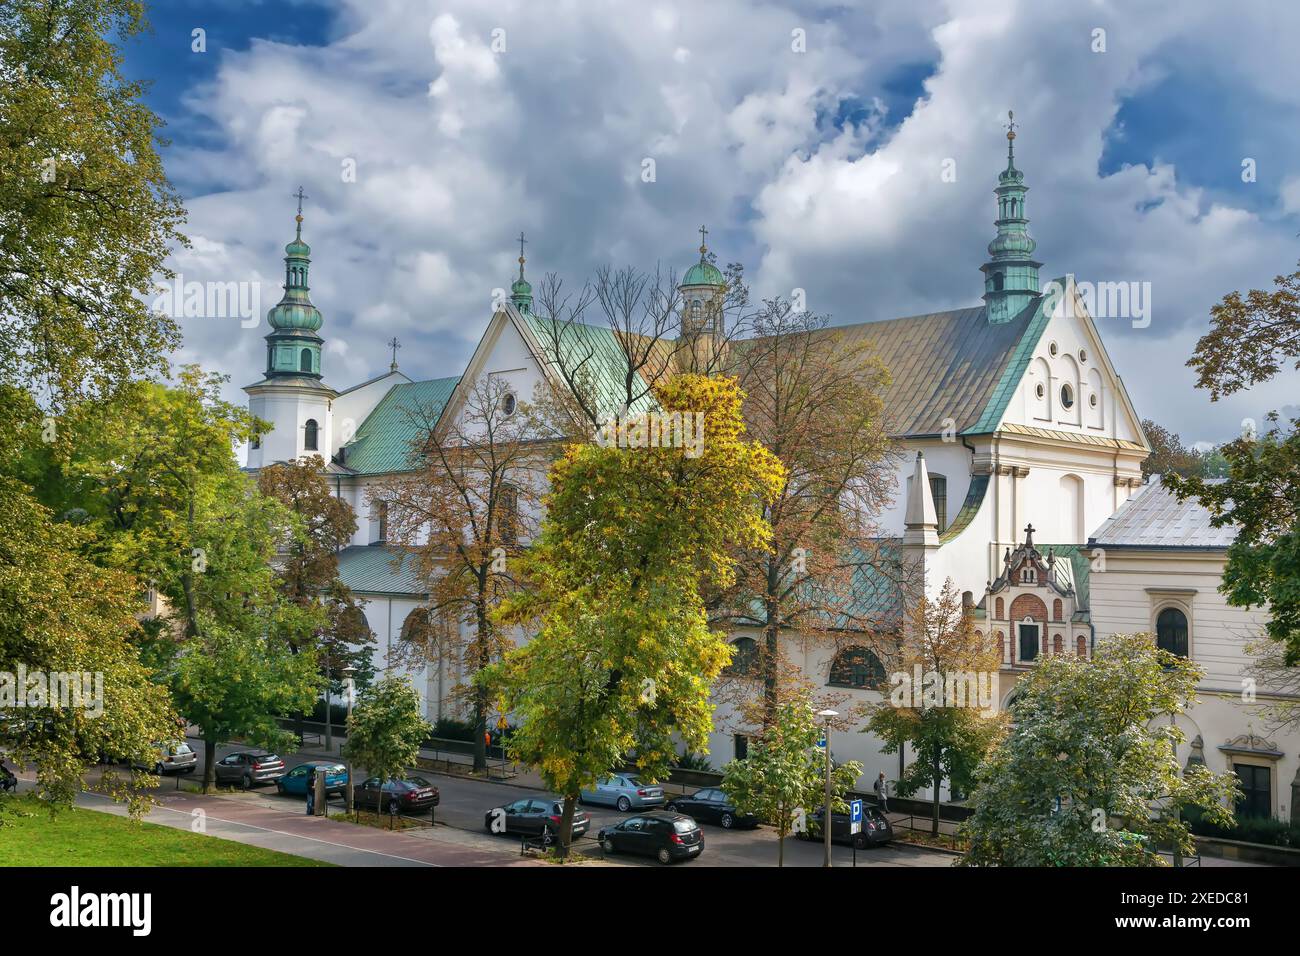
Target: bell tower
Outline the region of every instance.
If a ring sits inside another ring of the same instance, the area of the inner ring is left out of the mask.
[[[263,434],[249,449],[248,466],[252,468],[317,454],[328,462],[332,454],[332,402],[337,393],[322,381],[322,339],[318,333],[323,323],[322,315],[309,298],[310,247],[302,240],[302,202],[306,197],[301,187],[295,195],[297,202],[295,238],[285,247],[285,276],[282,299],[266,314],[272,332],[265,336],[267,362],[264,380],[244,388],[250,397],[250,411],[258,418],[271,424],[271,430]]]
[[[1013,112],[1008,112],[1007,136],[1008,148],[1007,167],[999,176],[995,193],[998,203],[997,235],[987,246],[991,259],[980,268],[985,277],[984,299],[988,321],[992,324],[1001,324],[1013,320],[1040,291],[1038,271],[1042,263],[1031,259],[1037,243],[1029,236],[1025,200],[1028,188],[1025,184],[1023,172],[1014,166],[1015,125]]]

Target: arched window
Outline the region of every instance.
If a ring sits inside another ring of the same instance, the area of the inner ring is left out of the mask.
[[[1058,622],[1062,621],[1063,609],[1063,602],[1058,598],[1053,601],[1053,620]]]
[[[1003,291],[1004,279],[1002,272],[994,273],[993,280],[993,291]]]
[[[1056,633],[1053,637],[1053,641],[1052,646],[1054,655],[1060,655],[1063,651],[1063,640],[1062,635]]]
[[[377,504],[378,535],[377,542],[382,544],[387,542],[388,522],[388,502],[380,500]]]
[[[839,652],[833,662],[828,683],[832,685],[862,689],[872,689],[883,685],[887,682],[885,669],[881,661],[869,648],[854,645]]]
[[[1076,639],[1076,656],[1081,659],[1087,657],[1087,645],[1085,637],[1083,635],[1079,635]]]
[[[317,423],[314,419],[310,419],[305,423],[304,434],[304,449],[310,451],[314,451],[318,450],[318,437],[319,427]]]
[[[1005,607],[1003,598],[998,597],[995,602],[995,617],[1000,620],[1004,618]]]
[[[733,655],[724,672],[731,676],[742,677],[756,676],[758,661],[758,645],[754,639],[747,637],[741,637],[732,642]]]
[[[1181,657],[1188,657],[1188,625],[1186,617],[1182,611],[1169,606],[1159,613],[1156,624],[1157,636],[1157,644],[1160,649]]]
[[[312,362],[312,354],[310,348],[302,348],[300,355],[300,371],[309,373],[313,371]]]
[[[402,642],[417,646],[429,646],[434,634],[432,617],[428,608],[416,608],[408,614],[402,625],[400,637]]]
[[[942,533],[948,526],[946,509],[947,495],[947,483],[945,475],[932,473],[929,476],[930,489],[937,517],[937,530]]]

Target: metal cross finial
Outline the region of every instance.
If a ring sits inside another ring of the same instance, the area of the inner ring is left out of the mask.
[[[1008,124],[1005,125],[1008,132],[1008,139],[1015,139],[1015,132],[1014,132],[1018,125],[1014,123],[1014,112],[1009,110],[1008,113]]]
[[[526,242],[524,233],[521,231],[518,240],[520,244],[520,262],[524,262],[524,246]]]
[[[305,194],[302,185],[294,195],[298,199],[297,210],[297,214],[300,220],[301,219],[303,204],[303,199],[308,198]]]
[[[701,237],[701,246],[699,250],[702,256],[707,250],[706,239],[708,231],[706,227],[702,225],[699,230]]]
[[[392,360],[390,369],[394,371],[398,368],[396,358],[397,350],[400,349],[401,345],[397,338],[393,337],[387,344],[392,350]]]

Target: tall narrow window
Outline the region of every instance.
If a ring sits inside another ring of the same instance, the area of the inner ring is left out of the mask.
[[[943,532],[948,527],[947,516],[947,496],[946,491],[947,487],[946,476],[931,473],[929,477],[930,488],[937,518],[939,532]]]
[[[1188,626],[1186,617],[1181,610],[1170,607],[1161,611],[1157,618],[1157,644],[1160,649],[1181,657],[1188,657]]]
[[[1242,793],[1236,807],[1238,817],[1268,818],[1272,816],[1271,771],[1269,767],[1243,764],[1234,764],[1233,768],[1241,783]]]
[[[313,419],[309,419],[306,423],[304,430],[304,449],[308,451],[314,451],[318,450],[318,434],[319,428],[317,422]]]
[[[378,519],[378,543],[386,543],[387,539],[388,523],[388,501],[379,501],[377,511]]]
[[[309,373],[313,371],[312,356],[311,350],[307,348],[302,348],[300,355],[300,371]]]

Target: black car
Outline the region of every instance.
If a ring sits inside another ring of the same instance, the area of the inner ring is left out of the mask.
[[[233,752],[216,763],[214,769],[215,779],[218,784],[239,784],[246,790],[258,784],[273,783],[286,773],[283,760],[276,754],[263,751]]]
[[[492,833],[504,833],[540,837],[548,834],[552,842],[557,839],[563,812],[563,803],[554,798],[534,797],[521,799],[492,809],[485,814],[485,828]],[[571,832],[572,839],[576,840],[590,828],[591,816],[580,808],[575,808]]]
[[[715,824],[727,829],[735,827],[756,827],[760,821],[753,815],[739,813],[735,806],[720,788],[707,788],[698,791],[691,795],[672,799],[666,806],[667,811],[686,814],[698,821]]]
[[[653,856],[661,863],[668,864],[675,860],[690,859],[699,855],[704,847],[703,835],[695,821],[685,814],[665,812],[652,812],[634,816],[599,831],[598,838],[605,853],[623,852]]]
[[[886,844],[893,839],[892,826],[882,812],[876,808],[864,806],[861,830],[856,835],[851,832],[850,814],[837,812],[832,814],[831,838],[833,843],[852,845],[859,849]],[[801,838],[809,840],[823,840],[822,822],[825,811],[820,809],[807,816],[807,830],[798,834]]]
[[[394,802],[398,812],[423,811],[439,805],[440,799],[439,789],[421,776],[409,776],[398,779],[391,779],[381,785],[379,777],[371,777],[354,788],[354,805],[361,808],[374,810],[378,812],[391,812]]]

